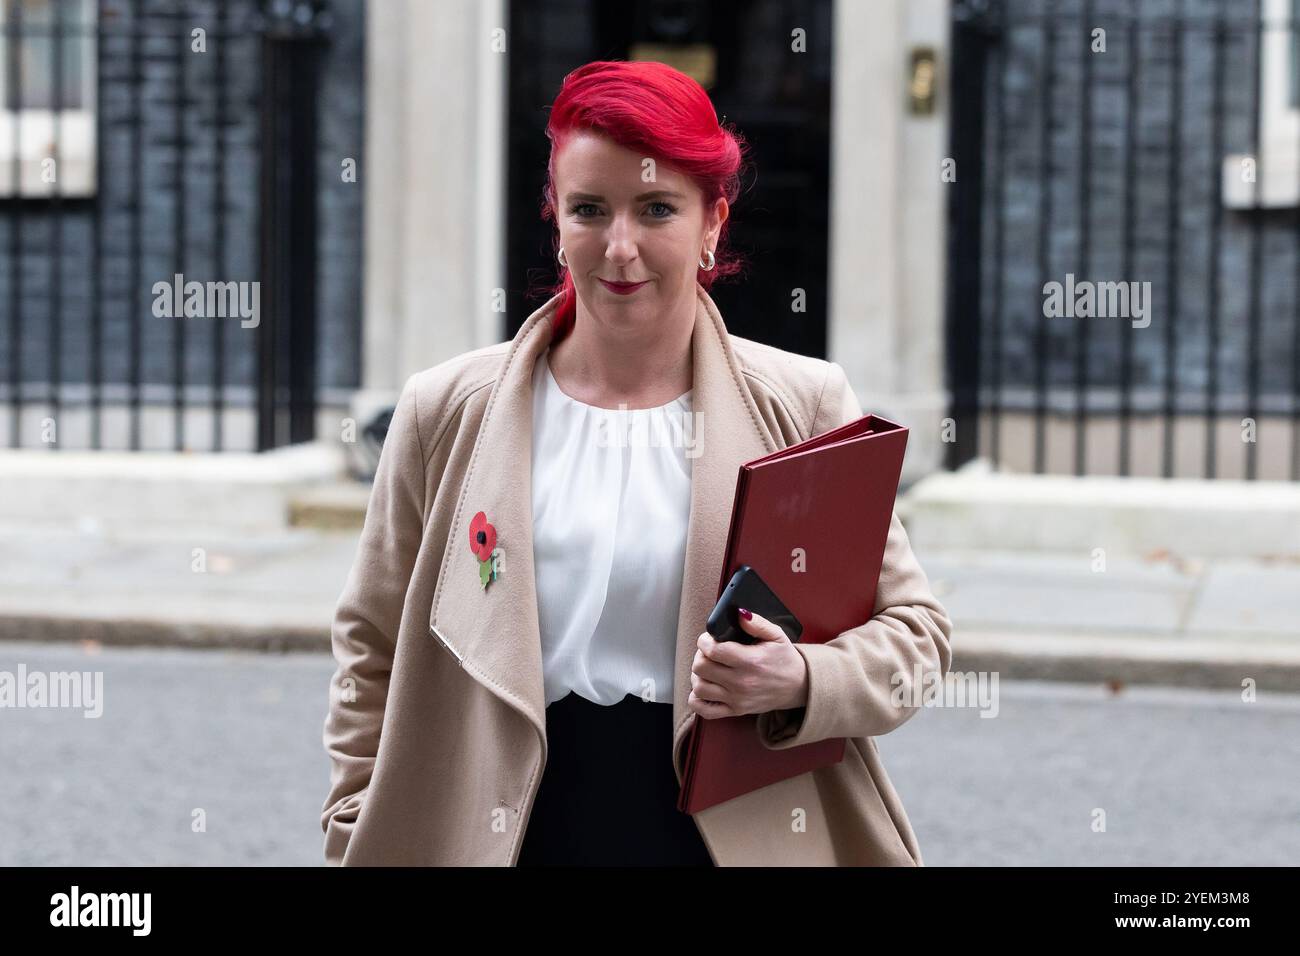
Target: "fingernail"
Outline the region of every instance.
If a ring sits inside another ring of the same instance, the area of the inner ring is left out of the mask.
[[[744,619],[748,620],[752,619],[752,613],[747,609],[743,608],[739,608],[738,612]]]

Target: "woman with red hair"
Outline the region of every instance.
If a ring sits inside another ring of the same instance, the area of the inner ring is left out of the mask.
[[[684,74],[659,62],[594,62],[569,73],[552,107],[546,131],[552,146],[542,215],[556,226],[556,255],[561,268],[551,342],[544,359],[553,389],[540,391],[533,458],[534,548],[547,701],[548,764],[526,831],[519,864],[625,862],[711,865],[709,853],[691,817],[675,810],[677,782],[669,759],[672,707],[643,692],[645,686],[666,694],[673,683],[674,640],[690,504],[690,464],[682,442],[629,450],[627,469],[603,468],[595,433],[602,410],[624,406],[664,434],[691,413],[692,361],[690,342],[699,287],[740,268],[724,246],[729,206],[738,196],[744,147],[740,136],[721,127],[705,90]],[[574,551],[597,555],[589,574],[574,578]]]
[[[640,182],[654,181],[653,173],[660,162],[672,168],[668,178],[691,191],[693,203],[681,211],[689,221],[675,220],[671,239],[683,239],[685,231],[699,231],[698,269],[691,269],[689,261],[677,263],[678,279],[686,278],[670,291],[681,299],[692,300],[695,280],[707,291],[717,278],[740,272],[740,258],[726,250],[728,208],[738,197],[747,146],[740,134],[721,125],[706,93],[693,79],[660,62],[593,62],[568,74],[551,109],[546,133],[552,144],[543,209],[543,218],[556,224],[555,248],[563,272],[553,292],[561,295],[555,318],[555,344],[565,337],[574,326],[577,300],[575,280],[563,242],[576,243],[580,234],[566,232],[566,216],[557,197],[557,159],[575,135],[587,149],[569,162],[575,175],[589,174],[602,158],[591,150],[623,148],[622,159],[630,161]],[[596,301],[587,275],[578,274],[588,301]]]
[[[791,642],[777,625],[743,609],[741,625],[755,642],[717,644],[703,628],[716,598],[738,466],[863,415],[841,366],[730,335],[707,289],[741,267],[725,246],[730,206],[737,199],[746,145],[722,124],[700,84],[661,62],[594,62],[568,74],[553,105],[546,131],[552,143],[543,215],[554,224],[560,281],[511,341],[470,352],[411,377],[396,407],[382,454],[356,564],[337,611],[333,639],[339,665],[325,737],[335,768],[323,819],[327,861],[348,863],[639,864],[921,864],[915,838],[869,738],[897,727],[917,709],[891,703],[891,675],[949,669],[949,624],[893,516],[873,619],[822,644]],[[694,720],[751,715],[764,745],[775,750],[829,738],[854,738],[841,763],[778,782],[688,816],[675,808]]]

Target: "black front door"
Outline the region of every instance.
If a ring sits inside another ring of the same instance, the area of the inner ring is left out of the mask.
[[[509,337],[545,298],[535,293],[558,277],[549,224],[539,217],[550,145],[544,134],[547,110],[567,72],[592,60],[660,59],[688,72],[686,63],[711,63],[712,79],[701,79],[719,114],[750,142],[752,169],[731,212],[730,242],[749,259],[748,272],[717,283],[711,292],[731,332],[806,355],[826,356],[832,0],[651,0],[609,4],[598,0],[511,0],[510,11],[509,126],[507,292]]]

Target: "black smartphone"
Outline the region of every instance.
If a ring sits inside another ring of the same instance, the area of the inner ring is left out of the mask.
[[[791,642],[798,642],[802,633],[802,625],[795,616],[779,599],[753,568],[742,564],[733,575],[708,618],[706,631],[718,641],[738,641],[745,644],[753,644],[759,640],[743,630],[739,623],[737,609],[743,607],[780,626]]]

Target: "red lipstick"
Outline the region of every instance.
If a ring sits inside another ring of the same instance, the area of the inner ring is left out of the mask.
[[[598,280],[610,291],[620,295],[627,295],[631,294],[644,285],[648,280],[640,282],[613,282],[602,279]]]

